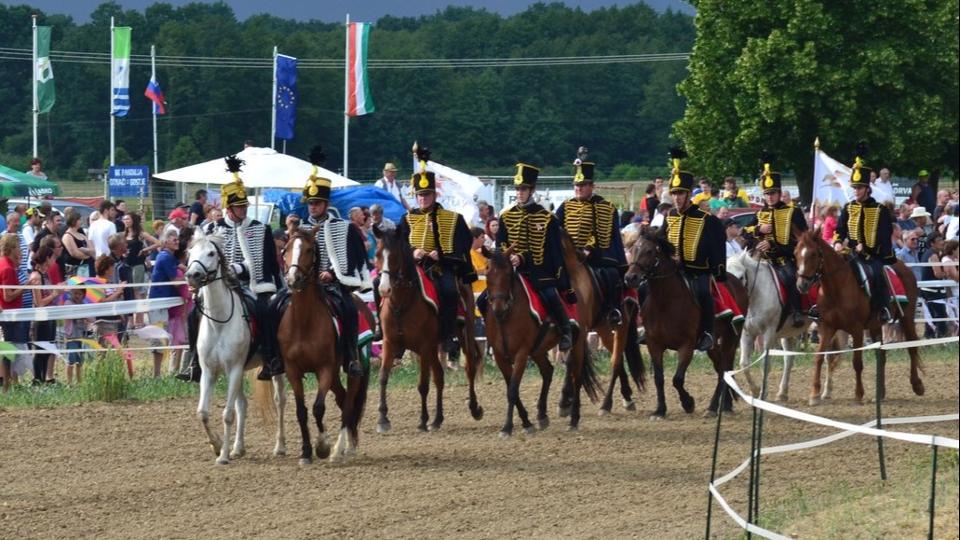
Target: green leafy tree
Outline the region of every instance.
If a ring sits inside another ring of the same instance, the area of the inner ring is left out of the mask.
[[[678,86],[688,102],[683,118],[674,130],[691,155],[690,166],[712,178],[733,173],[753,176],[759,169],[758,157],[764,148],[779,156],[778,169],[796,171],[804,200],[809,200],[814,138],[819,137],[823,148],[839,160],[850,161],[855,143],[865,139],[872,150],[867,162],[909,174],[921,168],[957,168],[956,151],[958,136],[958,1],[902,0],[831,2],[820,0],[776,0],[760,3],[737,0],[695,0],[697,37],[690,64],[690,76]]]

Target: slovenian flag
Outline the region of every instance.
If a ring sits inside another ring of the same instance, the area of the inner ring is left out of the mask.
[[[374,112],[375,108],[370,92],[367,71],[367,58],[370,23],[349,23],[347,28],[348,36],[346,56],[347,60],[347,75],[348,79],[347,98],[347,108],[346,115],[351,116],[359,116]]]
[[[129,78],[131,42],[131,27],[114,27],[113,32],[113,45],[111,66],[112,70],[111,93],[112,97],[111,112],[114,116],[121,117],[126,116],[130,108]]]
[[[166,101],[159,83],[155,77],[151,77],[143,95],[153,102],[153,115],[164,115]]]

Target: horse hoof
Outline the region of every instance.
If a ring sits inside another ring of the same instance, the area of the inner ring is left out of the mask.
[[[606,416],[610,414],[610,410],[603,408],[602,408],[598,410],[598,416],[602,417]]]
[[[685,413],[690,414],[694,412],[695,408],[695,403],[693,398],[689,398],[688,400],[681,400],[681,405]]]
[[[242,457],[246,454],[244,449],[239,449],[241,450],[235,450],[230,453],[230,459],[237,459]]]
[[[778,402],[784,403],[788,402],[788,394],[786,393],[780,393],[782,394],[778,394],[777,399]]]
[[[717,416],[717,412],[713,410],[708,410],[703,413],[702,417],[705,418],[714,418]]]
[[[822,402],[821,398],[817,396],[811,396],[808,402],[810,406],[816,406],[821,404]]]
[[[329,445],[325,445],[316,447],[316,454],[319,459],[324,459],[328,458],[331,454],[331,449]]]
[[[511,438],[512,434],[510,431],[502,430],[499,433],[499,438],[502,439],[507,439]]]
[[[276,457],[286,456],[286,452],[285,448],[276,448],[272,454]]]
[[[378,423],[375,431],[379,434],[385,434],[391,431],[391,422],[384,422],[382,423]]]
[[[569,432],[577,432],[579,429],[580,428],[576,425],[568,425],[567,430]]]
[[[632,400],[624,400],[624,404],[623,405],[626,411],[635,411],[637,407],[636,406],[636,401],[631,399]]]
[[[429,430],[431,432],[436,432],[441,430],[442,424],[436,423],[438,424],[431,424]]]
[[[549,418],[545,417],[544,418],[538,419],[538,426],[541,431],[544,430],[549,427],[550,423]]]
[[[426,424],[422,424],[418,426],[418,431],[422,432],[420,433],[424,433],[428,432],[428,429]]]
[[[531,436],[535,435],[537,430],[533,425],[524,428],[524,432],[527,436]]]
[[[312,464],[312,459],[310,458],[300,458],[299,461],[299,465],[302,466],[307,466]]]
[[[221,452],[221,446],[213,443],[210,443],[210,447],[213,452],[216,456],[219,456]]]
[[[229,460],[228,459],[220,458],[216,460],[216,464],[220,466],[224,466],[229,464]]]
[[[916,396],[923,396],[925,392],[925,388],[923,383],[920,379],[912,383],[912,388]]]
[[[663,412],[659,411],[655,411],[650,415],[649,419],[652,421],[660,421],[665,419],[665,411]]]
[[[571,411],[571,407],[567,406],[567,407],[560,406],[562,407],[559,407],[558,412],[559,417],[564,418],[569,417]]]

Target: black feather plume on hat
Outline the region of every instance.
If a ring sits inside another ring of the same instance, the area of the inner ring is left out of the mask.
[[[309,155],[309,159],[312,164],[316,166],[322,166],[326,159],[326,156],[322,149],[322,145],[315,145],[311,150]]]
[[[687,153],[681,148],[677,147],[671,147],[669,151],[671,158],[676,159],[683,159],[687,157]]]
[[[863,158],[868,155],[869,149],[865,141],[861,141],[856,144],[855,155],[857,157]]]
[[[776,155],[769,151],[764,149],[761,154],[761,164],[765,164],[772,163],[776,160]]]
[[[422,161],[426,162],[430,160],[431,153],[428,147],[419,147],[418,145],[416,152],[418,161]]]
[[[225,160],[227,167],[227,171],[233,173],[239,173],[241,169],[242,165],[246,163],[235,155],[230,155],[225,158]]]

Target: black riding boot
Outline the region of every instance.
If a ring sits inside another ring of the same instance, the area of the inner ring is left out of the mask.
[[[884,266],[882,263],[878,262],[870,265],[873,273],[873,278],[871,302],[872,311],[876,313],[881,323],[886,323],[891,322],[893,318],[889,308],[890,300]]]
[[[569,350],[572,346],[572,336],[571,327],[567,313],[563,307],[558,293],[556,288],[550,287],[540,291],[545,306],[551,317],[554,321],[560,333],[560,338],[558,342],[558,346],[559,350],[564,352]]]
[[[378,276],[372,280],[373,292],[376,315],[375,327],[373,334],[373,341],[381,341],[383,338],[383,333],[381,325],[380,307],[381,301],[379,292],[380,276]]]
[[[699,337],[696,349],[702,351],[706,351],[712,348],[715,342],[713,334],[715,323],[715,309],[713,297],[710,291],[710,275],[695,275],[693,282],[698,304],[700,309],[699,326]]]
[[[623,281],[620,272],[614,268],[607,269],[609,283],[606,290],[609,295],[607,299],[608,315],[608,322],[610,326],[615,327],[620,326],[623,316],[620,309],[623,297]]]
[[[175,375],[176,379],[188,382],[199,382],[201,374],[197,351],[197,344],[200,310],[200,298],[198,297],[194,308],[188,315],[188,339],[189,349],[184,353],[188,362],[182,362],[182,368],[180,372]]]
[[[344,287],[340,287],[331,294],[337,303],[341,326],[341,349],[344,361],[343,366],[345,372],[351,377],[359,377],[363,375],[363,367],[358,358],[357,342],[358,336],[358,315],[350,290]]]
[[[279,348],[277,342],[277,333],[279,321],[279,315],[276,311],[276,303],[271,301],[271,293],[258,294],[256,305],[260,336],[260,352],[263,358],[263,365],[257,376],[257,380],[264,381],[269,381],[275,376],[284,373],[284,366],[279,354]]]
[[[791,263],[787,262],[780,269],[780,277],[787,292],[787,309],[790,315],[791,321],[791,325],[795,328],[801,327],[805,324],[804,315],[802,312],[801,297],[796,284],[796,270]]]
[[[436,280],[441,304],[439,311],[440,333],[444,351],[448,353],[448,360],[456,362],[459,356],[459,345],[456,334],[457,316],[457,305],[459,301],[456,285],[456,276],[450,271],[446,271]]]

